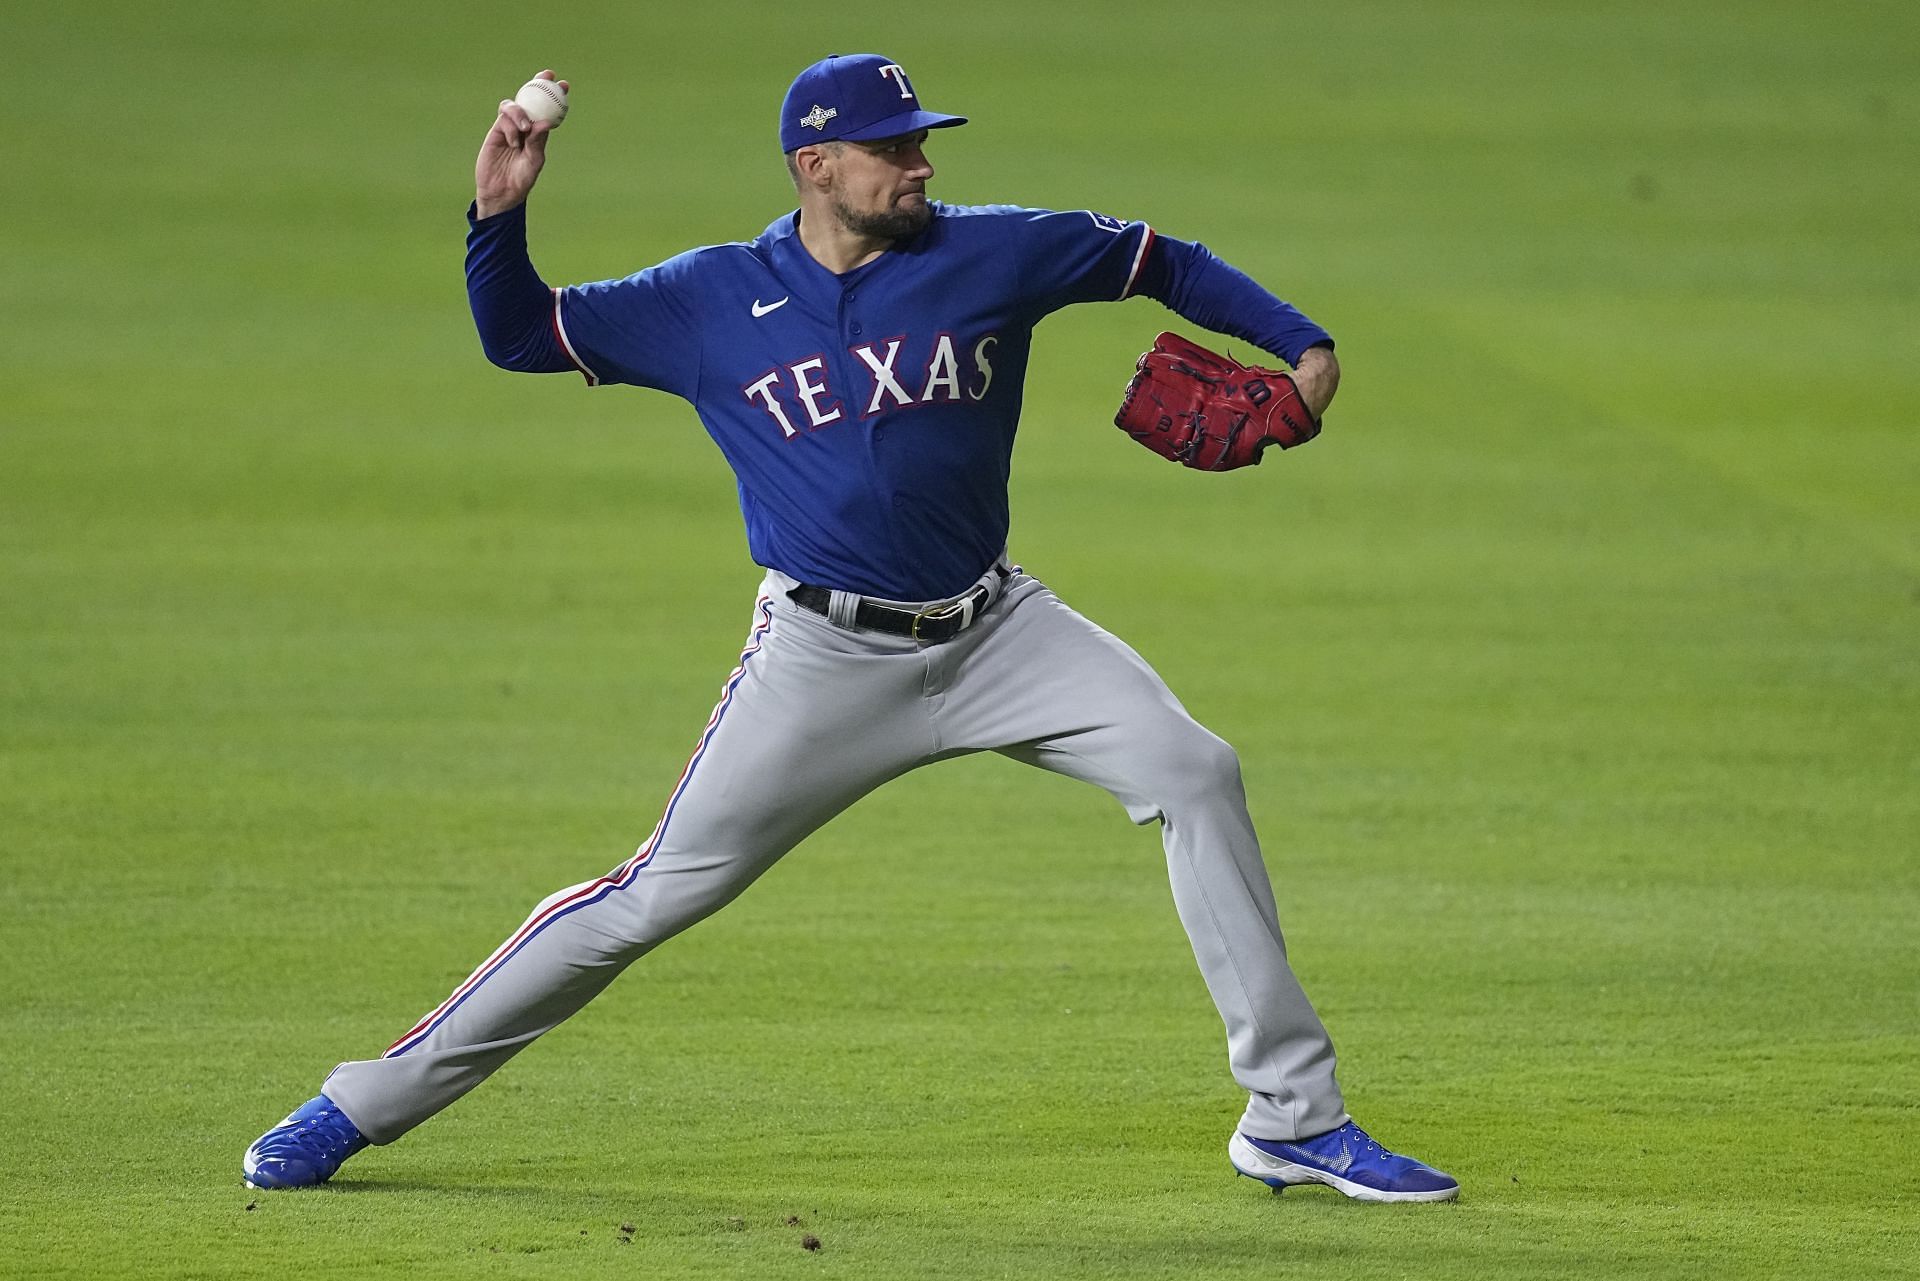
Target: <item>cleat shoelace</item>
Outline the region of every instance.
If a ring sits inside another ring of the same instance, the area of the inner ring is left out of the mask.
[[[295,1126],[266,1146],[261,1154],[265,1157],[283,1159],[290,1155],[317,1156],[326,1162],[338,1164],[354,1153],[354,1139],[334,1124],[337,1113],[325,1112]]]

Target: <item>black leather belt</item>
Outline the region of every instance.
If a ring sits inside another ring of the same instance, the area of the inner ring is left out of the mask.
[[[859,600],[854,613],[854,624],[858,628],[911,638],[920,643],[938,643],[951,639],[973,623],[994,599],[995,591],[985,584],[980,584],[961,596],[918,611],[886,604],[864,597]],[[787,593],[796,604],[817,614],[828,616],[832,593],[830,589],[802,583]],[[994,570],[1000,585],[1009,576],[1006,569],[996,566]]]

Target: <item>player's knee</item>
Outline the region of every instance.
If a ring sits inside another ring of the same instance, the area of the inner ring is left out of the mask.
[[[1164,797],[1163,805],[1241,799],[1244,795],[1239,756],[1232,746],[1203,727],[1193,723],[1182,732],[1161,736],[1155,775],[1160,781]]]

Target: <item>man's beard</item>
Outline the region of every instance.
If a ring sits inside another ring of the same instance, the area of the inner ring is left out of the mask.
[[[835,194],[832,206],[835,216],[843,227],[857,235],[890,240],[902,240],[923,232],[931,222],[933,214],[930,203],[923,198],[912,206],[895,208],[876,213],[854,211]]]

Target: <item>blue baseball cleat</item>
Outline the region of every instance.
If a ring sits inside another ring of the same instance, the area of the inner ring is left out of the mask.
[[[243,1156],[243,1179],[248,1186],[268,1190],[315,1186],[329,1180],[344,1161],[367,1146],[369,1141],[324,1093],[313,1098],[255,1141]]]
[[[1339,1128],[1313,1138],[1292,1142],[1258,1139],[1236,1132],[1228,1144],[1229,1159],[1238,1173],[1270,1185],[1277,1193],[1289,1185],[1322,1182],[1357,1200],[1380,1202],[1425,1202],[1451,1200],[1460,1192],[1457,1180],[1414,1159],[1385,1150],[1352,1121]]]

